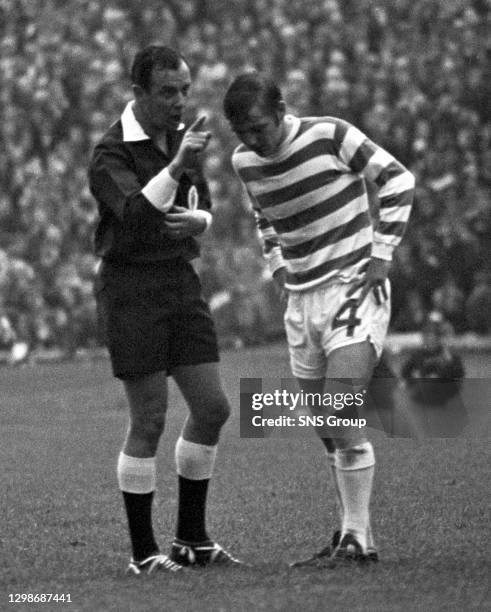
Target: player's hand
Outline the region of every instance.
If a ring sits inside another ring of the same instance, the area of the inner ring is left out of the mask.
[[[273,277],[281,303],[284,304],[286,303],[288,296],[288,292],[285,288],[286,278],[287,273],[285,267],[283,267],[278,269],[274,272]]]
[[[182,239],[202,233],[206,228],[206,223],[202,216],[184,207],[174,205],[171,209],[165,216],[166,235],[173,239]]]
[[[203,130],[203,126],[207,119],[206,115],[202,115],[189,127],[184,136],[177,152],[169,167],[168,165],[169,172],[174,179],[178,180],[182,172],[188,168],[195,168],[199,163],[199,154],[203,152],[209,143],[211,136],[211,132]]]
[[[357,307],[362,304],[370,291],[373,291],[377,303],[381,304],[388,299],[386,285],[386,281],[390,270],[391,262],[380,258],[371,257],[364,279],[352,287],[347,293],[347,297],[350,297],[358,291],[360,291],[357,301]]]

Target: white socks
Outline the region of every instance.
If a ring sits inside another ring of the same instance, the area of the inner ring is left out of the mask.
[[[175,451],[175,457],[177,473],[181,476],[190,480],[201,480],[210,479],[213,472],[217,451],[217,445],[211,446],[196,443],[185,440],[180,436],[176,444]]]
[[[154,491],[156,487],[156,462],[155,457],[145,458],[131,457],[121,452],[118,459],[117,470],[117,474],[120,490],[128,493],[145,494]]]
[[[369,509],[373,480],[375,461],[373,447],[369,441],[348,449],[336,449],[334,463],[335,467],[333,471],[337,485],[340,506],[343,510],[342,527],[342,535],[353,533],[365,552],[368,546],[373,546],[370,526]]]
[[[336,456],[335,452],[326,452],[331,473],[333,483],[335,488],[336,494],[336,504],[338,511],[340,517],[341,525],[343,524],[344,516],[344,511],[343,504],[340,491],[339,486],[335,461]]]

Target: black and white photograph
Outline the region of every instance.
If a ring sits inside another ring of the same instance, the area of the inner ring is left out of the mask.
[[[0,610],[96,612],[483,612],[491,609],[491,0],[0,0],[0,471],[1,527]]]

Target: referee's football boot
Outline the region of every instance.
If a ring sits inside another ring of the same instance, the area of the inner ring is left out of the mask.
[[[156,554],[138,562],[131,560],[126,571],[127,575],[139,576],[143,574],[147,575],[163,571],[173,573],[177,572],[183,569],[182,565],[176,563],[169,558],[169,556],[162,554]]]
[[[245,564],[234,557],[217,543],[210,540],[196,543],[184,541],[176,538],[172,543],[171,550],[169,557],[175,563],[185,567],[202,567],[214,565],[225,566],[242,566]]]
[[[320,561],[330,558],[337,546],[339,545],[341,537],[341,532],[337,529],[332,536],[331,543],[326,546],[321,550],[310,557],[296,562],[290,563],[289,567],[293,568],[302,567],[306,567],[319,566]]]

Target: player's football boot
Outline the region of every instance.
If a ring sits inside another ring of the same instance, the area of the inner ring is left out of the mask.
[[[211,565],[230,566],[239,566],[244,565],[243,562],[235,558],[217,543],[212,541],[207,541],[196,543],[192,543],[175,539],[172,545],[169,557],[173,562],[185,567],[202,567]]]
[[[322,559],[330,558],[333,552],[339,544],[341,537],[341,532],[337,529],[332,536],[331,543],[326,546],[321,550],[310,557],[290,564],[289,567],[295,568],[298,567],[304,567],[315,566],[319,565],[319,561]]]
[[[342,538],[339,544],[335,549],[332,554],[322,565],[329,568],[333,568],[341,565],[345,565],[353,563],[366,563],[369,559],[368,554],[364,552],[362,547],[355,537],[351,533],[347,533]]]
[[[366,555],[369,561],[374,562],[378,562],[379,560],[379,556],[377,550],[373,547],[368,547],[367,550]]]
[[[176,563],[169,558],[169,556],[162,554],[157,554],[147,558],[142,561],[138,562],[131,560],[126,571],[126,575],[131,575],[152,574],[160,571],[171,572],[176,572],[183,569],[182,565]]]

